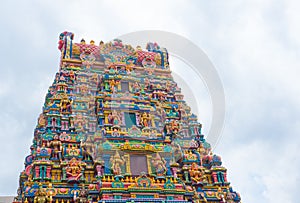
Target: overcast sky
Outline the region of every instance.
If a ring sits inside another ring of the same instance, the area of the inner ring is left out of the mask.
[[[217,69],[224,86],[226,98],[226,121],[221,139],[215,151],[222,156],[224,166],[228,168],[228,177],[234,189],[241,193],[243,203],[263,202],[282,203],[299,203],[300,172],[300,159],[298,153],[300,141],[300,84],[299,80],[300,72],[300,4],[296,1],[271,1],[265,0],[233,1],[175,1],[73,1],[45,1],[6,1],[1,3],[0,12],[1,41],[0,54],[1,59],[0,74],[0,149],[0,195],[15,195],[18,185],[18,176],[23,168],[24,158],[28,155],[38,115],[40,114],[47,90],[53,81],[55,73],[58,71],[59,53],[57,49],[58,36],[62,31],[67,30],[75,33],[75,42],[84,37],[89,42],[92,38],[98,44],[100,40],[106,41],[129,32],[152,29],[173,32],[186,37],[196,44],[206,53]],[[204,126],[204,132],[207,132],[211,115],[209,97],[205,91],[205,85],[200,86],[201,91],[195,93],[198,106],[196,112]],[[185,65],[177,59],[172,59],[171,64],[177,75],[184,74]]]

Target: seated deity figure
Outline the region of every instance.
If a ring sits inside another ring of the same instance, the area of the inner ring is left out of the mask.
[[[81,162],[76,159],[77,158],[72,158],[69,162],[68,166],[66,168],[66,172],[68,181],[79,181],[79,180],[82,175],[82,168],[80,163]]]

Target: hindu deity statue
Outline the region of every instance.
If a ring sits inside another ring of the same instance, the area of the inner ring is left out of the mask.
[[[136,94],[134,95],[139,95],[139,94],[141,88],[139,83],[137,82],[135,82],[132,87],[132,91]]]
[[[38,119],[38,126],[40,127],[44,127],[46,124],[46,120],[44,115],[42,114],[41,113]]]
[[[98,178],[99,177],[103,175],[104,161],[100,160],[95,163],[95,167],[97,174]]]
[[[42,185],[40,185],[39,189],[36,191],[34,199],[34,203],[44,203],[49,202],[49,197],[47,195],[45,188],[42,187]]]
[[[149,127],[150,117],[150,115],[145,112],[141,115],[140,122],[140,124],[144,127]]]
[[[81,142],[81,148],[82,146],[85,150],[85,153],[87,153],[87,155],[93,155],[93,154],[95,150],[95,146],[94,142],[92,138],[92,136],[88,136],[85,142]]]
[[[189,172],[192,180],[197,183],[200,182],[208,183],[207,182],[207,178],[205,174],[205,170],[204,167],[200,166],[195,162],[193,162],[189,169]]]
[[[180,145],[176,143],[173,141],[171,144],[172,149],[173,153],[173,155],[172,164],[176,163],[181,162],[183,157],[183,153]]]
[[[85,188],[83,184],[81,189],[80,189],[78,197],[74,196],[74,202],[77,203],[87,203],[89,202],[87,197],[88,195],[88,190],[86,189]]]
[[[194,195],[193,196],[193,202],[196,203],[201,203],[201,201],[200,197],[195,188],[193,188]]]
[[[199,148],[196,150],[200,153],[201,157],[207,154],[206,151],[206,150],[203,145],[204,144],[200,143]]]
[[[66,172],[68,180],[69,181],[79,181],[79,180],[82,175],[82,165],[81,167],[80,161],[78,161],[74,156],[69,162],[67,167],[66,168]]]
[[[71,106],[72,102],[68,97],[66,94],[61,100],[60,105],[61,112],[70,113],[71,113]]]
[[[76,115],[75,120],[74,122],[78,129],[83,129],[83,128],[86,123],[84,120],[83,116],[81,114],[77,114],[79,115]]]
[[[155,168],[155,169],[157,176],[164,176],[165,172],[166,174],[167,169],[165,165],[166,165],[166,161],[162,158],[161,157],[159,154],[160,153],[156,153],[155,157],[152,158],[152,163]]]
[[[62,144],[60,140],[59,139],[58,135],[55,135],[53,140],[51,142],[50,140],[49,147],[51,147],[53,149],[52,153],[52,157],[53,159],[57,159],[61,160]]]
[[[216,190],[215,194],[218,200],[220,200],[221,203],[226,203],[225,196],[226,198],[226,192],[223,192],[222,188],[220,186],[217,191]]]
[[[115,111],[113,111],[110,117],[109,123],[113,124],[114,125],[120,125],[121,121],[121,117],[120,113],[118,113]]]
[[[111,169],[112,169],[114,174],[116,175],[120,175],[122,174],[122,170],[121,165],[124,165],[126,161],[122,158],[118,152],[117,150],[115,154],[111,159],[112,160],[110,160],[112,164]]]
[[[115,92],[116,89],[115,88],[119,83],[119,81],[117,81],[113,79],[114,80],[110,80],[109,84],[110,86],[110,90],[113,92]]]
[[[180,125],[178,120],[172,120],[171,125],[171,127],[173,134],[177,134],[178,133],[180,129]]]
[[[88,93],[88,89],[87,85],[81,85],[80,88],[81,93],[84,95],[86,95]]]

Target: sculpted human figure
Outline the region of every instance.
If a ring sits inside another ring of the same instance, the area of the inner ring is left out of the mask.
[[[69,181],[75,180],[78,181],[82,174],[82,169],[80,163],[76,158],[72,158],[69,162],[68,166],[66,167],[66,171],[67,177]]]
[[[121,175],[122,172],[121,165],[124,165],[125,164],[125,160],[122,158],[118,152],[117,150],[115,154],[110,160],[112,164],[111,170],[112,169],[114,174],[117,175]]]
[[[88,136],[85,142],[81,142],[81,147],[85,149],[84,152],[84,153],[86,157],[86,159],[88,155],[93,156],[95,152],[95,146],[92,136]]]
[[[119,125],[121,120],[120,115],[115,111],[113,111],[112,114],[112,124],[115,125]]]
[[[61,101],[60,104],[61,113],[62,112],[66,112],[71,113],[71,107],[72,101],[70,100],[69,99],[67,96],[64,96]]]
[[[61,160],[62,144],[60,140],[59,139],[58,135],[55,135],[53,140],[49,143],[49,146],[53,149],[52,154],[52,158],[59,159]]]
[[[79,129],[83,129],[83,128],[85,124],[85,122],[83,116],[81,114],[77,114],[79,115],[76,115],[74,123],[76,124]]]
[[[145,127],[149,127],[149,123],[150,119],[149,113],[148,115],[146,112],[144,112],[141,117],[140,119],[141,125]]]
[[[95,167],[98,178],[99,177],[103,175],[104,165],[104,161],[102,160],[97,160],[95,164]]]
[[[46,124],[46,120],[44,115],[42,114],[41,113],[38,119],[38,124],[40,127],[44,127]]]
[[[166,163],[164,159],[162,158],[161,157],[158,152],[157,154],[156,152],[156,156],[153,158],[152,159],[152,163],[156,170],[156,174],[159,176],[163,176],[166,173],[167,169],[165,165],[166,165]]]
[[[52,196],[50,195],[49,197],[47,194],[45,188],[44,189],[40,183],[39,189],[36,192],[34,196],[34,203],[44,203],[49,202],[51,203],[52,201]]]
[[[83,184],[81,188],[82,189],[80,189],[78,197],[75,196],[74,201],[76,203],[87,203],[88,201],[88,197],[87,199],[88,194],[88,190],[86,189],[85,188]]]

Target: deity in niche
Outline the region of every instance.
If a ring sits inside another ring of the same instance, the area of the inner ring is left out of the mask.
[[[122,174],[122,170],[121,166],[125,164],[125,160],[122,158],[118,152],[117,150],[115,154],[111,159],[112,160],[110,160],[112,164],[111,168],[115,176],[116,175],[120,175]]]
[[[109,124],[115,125],[119,125],[122,124],[122,114],[117,112],[117,110],[116,112],[115,110],[111,112],[108,116],[108,120]]]
[[[157,176],[164,176],[165,172],[166,174],[167,169],[165,165],[166,165],[166,161],[162,158],[161,157],[159,154],[160,153],[156,153],[155,157],[152,158],[152,163],[155,168],[155,169]]]
[[[81,148],[82,146],[85,150],[85,153],[87,153],[87,155],[93,155],[95,151],[95,146],[94,141],[92,137],[93,136],[88,136],[85,142],[81,142]]]
[[[140,122],[141,126],[145,127],[149,127],[150,119],[150,115],[145,112],[140,116]]]
[[[81,162],[77,160],[77,159],[73,157],[69,162],[67,167],[66,168],[66,172],[68,180],[69,181],[78,181],[79,179],[82,175],[82,167],[80,163]]]
[[[49,146],[53,149],[52,154],[52,158],[61,160],[62,144],[60,140],[59,139],[58,135],[55,135],[53,140],[49,143]]]

